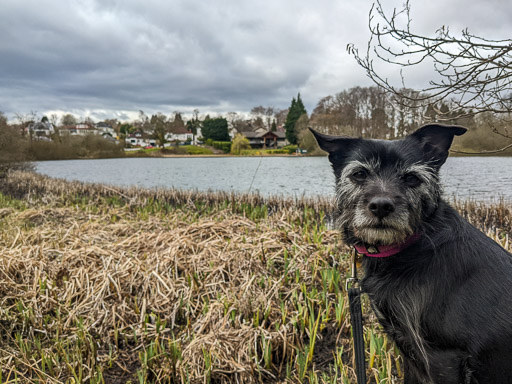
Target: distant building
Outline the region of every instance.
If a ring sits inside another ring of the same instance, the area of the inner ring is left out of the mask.
[[[47,122],[38,122],[30,124],[28,127],[29,132],[31,133],[33,138],[37,139],[40,138],[44,140],[43,138],[50,138],[48,137],[55,133],[55,131],[54,127],[50,122],[46,121]]]
[[[191,142],[193,139],[193,135],[187,128],[180,126],[176,126],[170,128],[168,133],[165,135],[165,139],[170,142],[172,142],[178,140],[181,142]]]
[[[263,148],[267,149],[272,148],[280,148],[287,145],[288,143],[286,139],[285,133],[281,131],[271,131],[259,130],[255,132],[242,132],[241,134],[245,136],[249,141],[252,148]]]
[[[80,136],[84,136],[92,134],[96,135],[100,134],[100,131],[93,126],[92,126],[88,124],[81,123],[74,125],[66,126],[60,129],[59,133],[62,134],[76,135]]]
[[[133,146],[138,146],[142,147],[151,146],[156,146],[156,141],[151,135],[141,132],[143,131],[138,130],[128,135],[127,139],[126,137],[126,142]]]
[[[112,128],[112,126],[104,122],[100,122],[96,124],[96,128],[100,129],[103,128]]]
[[[96,124],[96,128],[100,133],[102,136],[106,138],[107,136],[115,139],[117,138],[117,134],[115,130],[109,124],[102,122],[98,122],[100,123]]]

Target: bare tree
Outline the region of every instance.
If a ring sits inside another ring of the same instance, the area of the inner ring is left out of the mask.
[[[260,105],[260,106],[253,107],[250,112],[254,117],[254,121],[257,121],[259,126],[260,121],[262,124],[263,122],[263,117],[265,116],[265,112],[266,108],[264,106]]]
[[[278,111],[272,106],[265,107],[260,105],[260,106],[253,107],[251,110],[251,114],[255,116],[257,120],[259,118],[263,121],[264,121],[267,129],[270,129],[272,124],[272,120],[276,117],[275,116]]]
[[[145,114],[143,110],[139,110],[139,122],[140,128],[143,132],[148,129],[150,125],[150,121],[148,116]]]
[[[28,141],[22,137],[19,130],[9,125],[6,116],[0,111],[0,180],[11,170],[20,169],[30,169],[31,165],[27,161],[29,156],[28,151]]]
[[[272,106],[270,106],[265,108],[265,112],[264,112],[266,119],[266,121],[267,129],[271,130],[272,122],[273,121],[275,117],[276,109]]]
[[[58,118],[57,114],[53,113],[55,114],[51,114],[49,118],[50,123],[55,127],[53,128],[57,128]]]
[[[83,123],[88,125],[92,127],[95,125],[95,124],[91,117],[90,116],[86,116],[83,120]]]
[[[159,146],[164,149],[165,144],[167,141],[166,136],[168,129],[168,120],[166,116],[159,112],[158,112],[154,119],[152,118],[154,126],[154,137],[158,142]]]
[[[499,115],[501,119],[510,119],[512,114],[512,39],[502,40],[484,38],[471,33],[465,28],[460,35],[454,35],[447,26],[440,27],[432,37],[414,33],[411,27],[410,2],[406,0],[403,9],[387,13],[384,9],[380,0],[376,0],[369,13],[369,26],[371,37],[365,54],[361,55],[352,43],[347,48],[367,74],[377,85],[394,94],[399,103],[408,107],[422,107],[429,106],[434,109],[437,120],[453,120],[455,110],[459,117],[489,112]],[[414,93],[403,92],[405,86],[404,69],[426,64],[431,64],[435,74],[433,78],[425,88]],[[386,63],[400,68],[401,84],[395,84],[382,75],[381,69],[376,69],[375,60],[379,63]],[[489,127],[495,132],[506,137],[512,137],[512,131],[500,130],[495,127]],[[440,111],[442,103],[451,105],[450,111]]]
[[[24,136],[26,132],[26,130],[25,129],[29,120],[29,118],[26,114],[20,113],[15,113],[14,115],[17,122],[18,122],[21,134]]]
[[[77,120],[74,115],[68,113],[68,114],[63,115],[61,118],[61,125],[64,126],[70,126],[75,125],[77,124]]]
[[[230,124],[234,124],[238,117],[238,113],[232,111],[227,113],[227,119]]]
[[[289,111],[289,108],[284,108],[286,109],[276,109],[275,113],[276,123],[278,126],[282,126],[285,123],[287,115]]]
[[[355,87],[321,99],[312,113],[310,124],[321,131],[330,134],[345,134],[359,136],[364,135],[371,138],[380,138],[401,137],[414,126],[413,114],[406,108],[402,109],[402,119],[394,118],[397,112],[392,105],[391,98],[380,87]]]

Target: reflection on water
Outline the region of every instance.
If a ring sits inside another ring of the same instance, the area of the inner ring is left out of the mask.
[[[329,163],[326,157],[251,157],[247,158],[223,157],[221,158],[145,158],[53,161],[35,163],[37,172],[54,177],[87,182],[103,183],[120,186],[161,187],[169,188],[192,189],[203,191],[212,190],[232,190],[240,192],[258,192],[264,195],[310,196],[334,194],[334,177]],[[459,157],[449,159],[442,169],[441,176],[447,197],[470,198],[477,200],[487,200],[502,197],[512,202],[512,157]]]

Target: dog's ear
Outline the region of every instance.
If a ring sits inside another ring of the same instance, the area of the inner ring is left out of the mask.
[[[407,139],[414,139],[418,141],[422,147],[425,160],[431,163],[435,166],[440,167],[447,160],[449,149],[453,141],[454,136],[459,136],[464,134],[468,129],[460,126],[453,126],[437,124],[429,124],[420,128],[410,135]]]
[[[314,130],[310,127],[308,127],[314,136],[317,142],[321,149],[329,154],[329,159],[333,164],[341,162],[341,160],[348,156],[348,155],[354,147],[361,139],[352,138],[345,136],[334,136],[322,134]]]

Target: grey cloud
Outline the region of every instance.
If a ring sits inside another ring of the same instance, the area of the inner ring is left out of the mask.
[[[366,0],[359,2],[319,0],[313,4],[309,1],[259,2],[243,2],[231,0],[201,1],[162,1],[158,0],[136,1],[29,1],[3,0],[0,15],[0,109],[9,114],[34,110],[41,113],[52,110],[73,111],[107,117],[115,111],[136,111],[141,108],[148,112],[199,109],[226,112],[223,108],[244,112],[259,104],[285,108],[299,90],[309,110],[323,96],[357,85],[370,85],[364,73],[345,52],[346,43],[354,42],[364,50],[367,37],[367,14],[372,2]],[[434,4],[445,4],[438,0]]]

